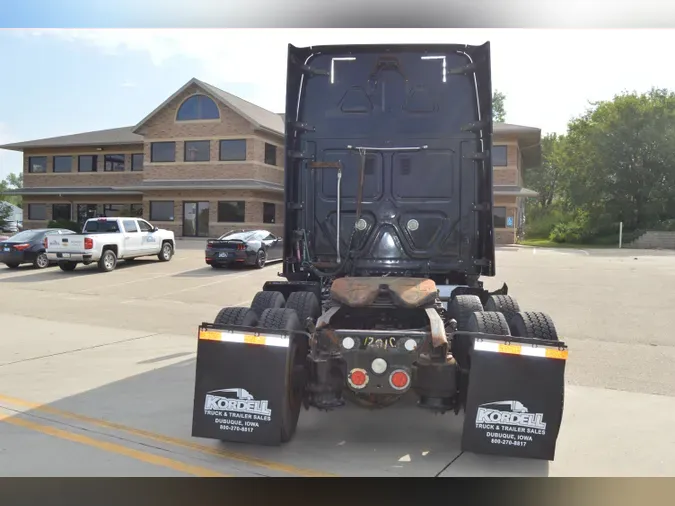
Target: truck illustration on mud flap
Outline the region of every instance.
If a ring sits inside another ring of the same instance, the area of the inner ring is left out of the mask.
[[[254,400],[254,397],[247,391],[243,389],[239,388],[232,388],[228,389],[215,390],[208,393],[211,395],[217,395],[223,397],[235,398],[239,400]],[[232,397],[226,394],[235,394],[236,397]]]

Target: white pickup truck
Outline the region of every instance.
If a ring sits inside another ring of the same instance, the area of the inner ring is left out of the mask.
[[[113,218],[93,218],[86,221],[83,227],[83,233],[59,236],[47,236],[45,248],[49,261],[57,262],[60,268],[65,271],[73,271],[79,262],[85,265],[97,263],[100,271],[109,272],[115,269],[119,258],[126,261],[145,256],[157,255],[160,261],[170,261],[175,251],[175,240],[173,232],[155,227],[143,219],[128,217],[117,217]]]

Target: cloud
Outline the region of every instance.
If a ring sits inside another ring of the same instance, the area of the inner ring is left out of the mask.
[[[661,53],[643,48],[673,47],[674,30],[565,30],[501,29],[106,29],[32,30],[24,32],[36,37],[50,37],[95,47],[105,54],[123,54],[133,52],[146,55],[151,64],[159,66],[186,58],[196,63],[199,72],[195,77],[226,89],[234,84],[247,90],[241,96],[271,110],[282,110],[284,102],[287,45],[305,46],[329,44],[396,43],[456,43],[479,44],[489,40],[492,48],[493,86],[506,94],[507,121],[515,123],[540,126],[544,131],[564,131],[569,118],[584,112],[589,100],[609,99],[624,89],[646,91],[651,86],[675,88],[675,69],[663,64]]]
[[[134,82],[130,81],[124,81],[120,86],[124,88],[133,88],[137,86],[138,85]]]

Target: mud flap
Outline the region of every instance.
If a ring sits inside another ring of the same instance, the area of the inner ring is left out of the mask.
[[[192,436],[226,441],[266,445],[280,445],[286,367],[289,351],[289,333],[255,328],[230,326],[217,328],[205,323],[199,328],[193,412]]]
[[[462,439],[462,450],[475,453],[554,461],[556,445],[563,412],[565,367],[568,352],[565,343],[525,338],[485,335],[475,338],[471,356],[468,390]]]

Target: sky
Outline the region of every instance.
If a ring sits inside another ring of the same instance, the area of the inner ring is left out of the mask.
[[[491,41],[493,88],[506,94],[506,122],[542,128],[542,133],[564,133],[568,121],[586,111],[590,101],[606,100],[623,91],[647,91],[652,87],[675,89],[675,68],[662,53],[675,45],[675,30],[432,29],[46,29],[4,29],[0,34],[0,144],[135,124],[194,76],[276,112],[284,111],[286,51],[289,43],[298,46],[355,43],[456,43],[479,44]],[[0,149],[0,178],[21,170],[22,154]]]

